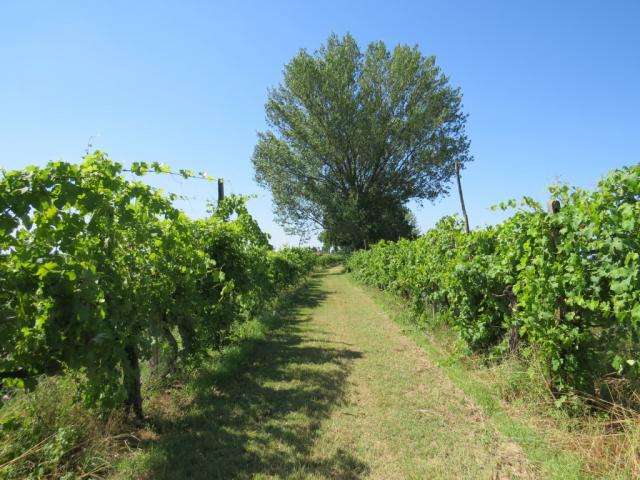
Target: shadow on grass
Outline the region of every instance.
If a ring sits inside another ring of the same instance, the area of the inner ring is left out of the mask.
[[[322,272],[317,275],[324,276],[328,276],[343,275],[346,271],[346,270],[343,265],[342,267],[341,265],[339,269],[337,266],[334,266],[329,269]]]
[[[316,458],[311,455],[321,421],[329,416],[332,409],[343,400],[346,380],[353,360],[362,355],[345,344],[320,339],[310,344],[304,335],[316,336],[310,328],[308,310],[317,307],[325,300],[326,292],[321,289],[320,280],[324,274],[319,274],[291,296],[290,300],[272,320],[266,341],[244,341],[231,355],[226,355],[210,368],[203,367],[192,385],[194,396],[187,412],[174,419],[159,418],[153,421],[161,434],[159,438],[144,445],[150,452],[147,466],[150,479],[178,479],[182,478],[221,479],[264,477],[277,478],[303,477],[357,479],[368,473],[368,466],[340,448],[328,457]]]

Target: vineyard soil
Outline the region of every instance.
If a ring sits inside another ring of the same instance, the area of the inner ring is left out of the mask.
[[[336,267],[316,276],[300,291],[264,338],[229,362],[229,368],[203,369],[195,384],[178,395],[171,395],[161,409],[154,412],[159,434],[150,436],[137,456],[121,465],[120,476],[139,478],[453,478],[552,478],[546,466],[530,461],[522,447],[502,433],[474,401],[453,384],[445,371],[389,318],[366,291]],[[564,471],[565,478],[572,478],[571,472]]]

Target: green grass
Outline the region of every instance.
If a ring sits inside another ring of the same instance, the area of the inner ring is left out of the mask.
[[[337,452],[334,456],[315,460],[310,457],[318,427],[343,396],[349,360],[356,352],[334,348],[327,342],[307,342],[306,335],[314,329],[308,326],[310,312],[324,300],[326,294],[320,286],[321,278],[317,277],[305,287],[294,294],[288,303],[264,323],[252,322],[240,342],[200,367],[194,378],[179,392],[173,392],[164,404],[154,409],[151,421],[159,436],[142,443],[140,452],[121,463],[117,477],[126,478],[283,478],[299,476],[325,478],[337,472],[340,478],[348,478],[365,468],[346,452]]]
[[[121,423],[114,417],[107,422],[100,421],[96,413],[79,402],[76,379],[69,376],[44,378],[33,392],[13,392],[15,396],[0,406],[0,479],[78,478],[85,474],[102,474],[107,471],[119,452],[119,443],[128,436],[120,430]]]
[[[443,349],[433,335],[429,335],[424,327],[415,322],[412,313],[400,305],[398,298],[388,293],[366,286],[360,286],[367,291],[386,312],[402,327],[402,331],[416,342],[446,373],[453,383],[472,398],[504,436],[520,445],[529,460],[538,467],[542,478],[578,479],[587,477],[583,471],[583,461],[576,455],[553,446],[551,440],[541,432],[530,427],[520,420],[512,416],[503,408],[494,385],[481,380],[461,362],[452,361],[452,356]]]
[[[128,438],[107,444],[101,439],[117,439],[116,432],[98,431],[101,426],[67,400],[74,398],[70,382],[60,381],[60,395],[37,390],[47,411],[60,412],[47,432],[76,423],[78,434],[97,428],[91,452],[74,451],[75,458],[61,450],[62,460],[50,457],[61,466],[50,478],[75,471],[69,461],[86,463],[79,472],[91,472],[95,467],[102,478],[109,469],[114,479],[323,479],[328,478],[351,479],[489,479],[580,478],[580,460],[553,447],[545,435],[507,414],[493,387],[460,363],[450,361],[450,356],[407,317],[407,312],[393,296],[357,285],[337,267],[318,274],[284,300],[275,312],[265,312],[263,318],[245,323],[236,332],[234,342],[202,364],[167,383],[159,383],[144,402],[148,417],[145,427],[134,433],[139,440],[135,446]],[[13,401],[13,411],[22,404]]]
[[[532,448],[530,442],[543,441],[509,420],[478,386],[465,383],[463,371],[441,366],[435,352],[419,347],[391,320],[368,293],[335,268],[316,276],[266,323],[250,323],[238,344],[201,366],[186,384],[149,405],[152,427],[137,452],[120,463],[115,478],[179,479],[184,478],[318,478],[378,478],[382,479],[427,478],[535,478],[563,468],[564,478],[574,478],[575,465],[545,446]],[[529,457],[519,447],[521,440]]]

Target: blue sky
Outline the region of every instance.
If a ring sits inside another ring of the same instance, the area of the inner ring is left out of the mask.
[[[316,50],[331,33],[352,33],[363,48],[369,41],[382,40],[390,47],[399,43],[418,44],[425,55],[434,55],[452,84],[462,88],[474,163],[464,172],[463,183],[472,225],[496,222],[502,215],[487,208],[503,200],[528,195],[544,201],[546,185],[558,180],[589,188],[610,169],[640,162],[640,1],[505,1],[501,2],[455,1],[438,2],[290,1],[251,2],[39,1],[25,0],[0,4],[0,166],[11,169],[55,159],[79,161],[91,137],[94,147],[107,151],[113,159],[127,164],[136,161],[162,161],[176,168],[190,168],[225,178],[227,191],[258,195],[249,207],[276,245],[297,244],[297,238],[287,238],[273,220],[270,196],[255,185],[250,157],[256,141],[256,132],[265,129],[264,108],[268,88],[281,82],[283,65],[302,48]],[[183,181],[167,177],[151,180],[166,189],[189,197],[180,205],[194,217],[204,214],[206,200],[215,198],[215,185],[200,181]],[[442,216],[458,210],[457,196],[453,196],[415,210],[422,230]]]

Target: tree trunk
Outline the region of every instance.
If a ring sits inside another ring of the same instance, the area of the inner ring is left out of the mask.
[[[178,358],[178,344],[169,327],[164,325],[163,331],[165,339],[168,343],[170,348],[171,355],[167,363],[168,365],[169,373],[175,370],[177,358]]]
[[[178,331],[181,339],[182,349],[179,353],[184,357],[187,353],[196,351],[196,333],[194,329],[190,319],[182,318],[178,325]]]
[[[136,420],[143,421],[143,415],[141,391],[140,371],[138,355],[134,347],[130,345],[124,348],[127,358],[127,363],[124,369],[124,382],[127,394],[126,404],[130,412],[132,409],[136,419]]]
[[[466,210],[463,194],[461,183],[460,168],[460,164],[457,160],[455,163],[455,168],[456,178],[458,190],[461,206],[465,227],[465,231],[468,235],[470,233],[470,229],[468,217]]]

